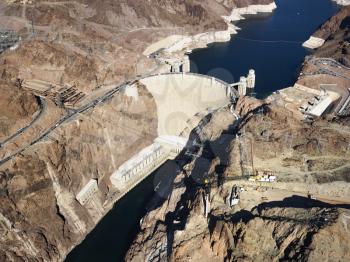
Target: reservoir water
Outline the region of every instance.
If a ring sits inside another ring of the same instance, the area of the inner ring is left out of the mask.
[[[308,39],[318,27],[337,11],[339,7],[333,2],[329,0],[276,0],[277,9],[271,14],[261,14],[252,16],[248,16],[249,19],[239,21],[236,25],[242,29],[237,35],[234,35],[230,42],[213,44],[209,48],[196,50],[190,55],[191,65],[191,71],[197,73],[212,75],[230,83],[238,82],[240,76],[245,76],[250,68],[256,69],[256,87],[255,91],[258,97],[264,97],[276,90],[292,86],[298,76],[300,68],[305,56],[311,52],[302,47],[302,43]]]
[[[194,51],[190,57],[192,64],[192,71],[215,76],[231,83],[239,79],[239,76],[247,74],[249,68],[255,68],[257,76],[257,83],[256,92],[260,98],[276,90],[292,85],[297,76],[301,64],[304,58],[310,52],[301,46],[318,27],[337,11],[338,6],[329,0],[277,0],[276,3],[278,7],[272,14],[252,16],[236,24],[243,29],[227,43],[213,44],[209,48]],[[125,253],[139,228],[139,220],[147,211],[145,207],[154,192],[155,182],[155,176],[151,175],[117,203],[114,207],[100,222],[84,241],[69,254],[66,261],[70,262],[109,261],[122,261]]]

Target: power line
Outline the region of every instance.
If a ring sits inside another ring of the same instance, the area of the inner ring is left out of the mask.
[[[240,39],[241,39],[241,40],[254,42],[267,43],[286,43],[297,44],[301,44],[304,42],[302,41],[298,41],[282,40],[265,40],[255,39],[247,38],[236,36],[234,37]]]

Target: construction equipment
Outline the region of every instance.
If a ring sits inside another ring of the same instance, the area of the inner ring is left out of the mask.
[[[254,182],[275,182],[277,180],[277,176],[271,171],[256,171],[256,175],[254,176],[250,176],[248,180]]]

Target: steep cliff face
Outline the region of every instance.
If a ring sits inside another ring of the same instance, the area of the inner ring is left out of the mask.
[[[341,9],[337,14],[332,17],[325,23],[315,32],[314,36],[319,37],[326,40],[327,39],[333,34],[341,28],[344,28],[344,24],[343,21],[349,16],[350,8],[349,6],[341,8]]]
[[[250,210],[234,211],[227,209],[225,213],[218,212],[222,206],[217,208],[208,219],[203,217],[204,208],[203,208],[202,194],[198,193],[190,206],[184,203],[180,206],[184,209],[192,208],[186,221],[186,225],[181,228],[175,220],[172,224],[158,222],[153,228],[152,234],[148,229],[143,233],[149,237],[138,238],[133,247],[129,251],[126,261],[143,261],[144,257],[151,261],[156,261],[160,258],[165,259],[170,258],[170,261],[277,261],[281,260],[316,261],[322,258],[330,261],[336,258],[340,261],[347,261],[350,255],[349,250],[343,243],[350,240],[347,228],[349,224],[347,217],[346,210],[326,207],[302,208],[291,205],[286,208],[281,201],[282,207],[277,202],[265,205],[260,205]],[[299,201],[308,201],[306,198]],[[178,210],[176,214],[182,211]]]
[[[0,100],[0,141],[6,138],[19,129],[29,123],[34,118],[33,114],[39,110],[39,106],[35,96],[29,93],[19,89],[16,83],[6,81],[2,81],[0,84],[1,93]]]
[[[348,235],[350,187],[348,181],[348,152],[341,144],[349,142],[348,126],[329,125],[326,131],[320,128],[325,121],[320,121],[313,127],[307,126],[296,119],[286,109],[270,105],[261,111],[262,102],[246,98],[238,103],[244,120],[238,126],[229,110],[214,113],[209,122],[203,127],[202,134],[206,139],[201,152],[193,161],[185,165],[182,172],[175,178],[174,187],[162,202],[144,218],[141,231],[128,252],[126,259],[130,261],[154,261],[170,259],[170,261],[277,261],[281,260],[316,261],[320,259],[332,260],[334,255],[339,261],[347,261],[350,257],[350,249],[343,244],[350,240]],[[249,182],[243,176],[252,164],[256,170],[268,170],[278,177],[278,182],[268,184]],[[229,198],[233,186],[245,189],[240,194],[240,200],[237,205],[229,206]],[[320,195],[320,200],[307,198],[308,193]],[[283,141],[288,133],[290,140]]]
[[[34,95],[21,89],[19,83],[17,79],[18,73],[18,68],[12,66],[10,61],[4,58],[0,58],[0,89],[1,93],[0,100],[0,142],[15,132],[20,128],[31,122],[34,118],[33,114],[39,111],[40,107],[37,100]]]
[[[325,26],[320,29],[319,34],[325,36],[326,41],[324,45],[318,49],[315,53],[316,56],[321,57],[331,57],[337,60],[347,66],[350,66],[350,59],[349,55],[350,51],[349,47],[350,27],[349,19],[350,15],[350,7],[344,7],[340,12],[333,17],[331,19]]]

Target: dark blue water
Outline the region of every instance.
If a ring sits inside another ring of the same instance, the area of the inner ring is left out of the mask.
[[[140,229],[139,222],[146,211],[146,206],[150,198],[154,192],[154,175],[150,175],[148,178],[132,190],[126,196],[116,203],[112,210],[104,217],[82,243],[75,248],[67,257],[65,261],[68,262],[93,262],[97,261],[106,262],[111,261],[115,262],[122,261],[129,245]]]
[[[65,262],[94,262],[98,261],[105,262],[117,262],[122,261],[130,245],[140,230],[140,220],[144,215],[152,210],[156,207],[158,202],[150,202],[150,200],[159,200],[166,199],[172,184],[171,182],[179,171],[178,165],[173,161],[168,161],[150,175],[142,182],[116,203],[113,208],[98,224],[85,239],[82,243],[75,248],[66,258]]]
[[[263,97],[274,91],[293,85],[299,73],[301,63],[303,62],[304,58],[310,51],[302,47],[302,42],[306,41],[322,23],[335,14],[339,7],[329,0],[276,0],[277,8],[272,14],[249,16],[249,19],[238,22],[236,25],[243,29],[236,36],[235,34],[230,42],[226,43],[212,44],[210,48],[197,50],[190,55],[191,63],[191,71],[198,73],[212,75],[230,83],[238,81],[240,76],[247,74],[248,69],[252,68],[256,70],[257,81],[255,91],[258,97]]]
[[[276,0],[278,7],[273,14],[254,16],[249,19],[238,23],[242,30],[238,35],[234,36],[230,42],[222,44],[214,44],[209,48],[196,51],[191,56],[192,62],[198,67],[192,66],[192,71],[216,76],[228,82],[232,82],[239,79],[239,76],[247,74],[249,68],[255,68],[257,75],[257,85],[256,90],[260,97],[278,89],[289,86],[293,83],[298,74],[299,67],[308,51],[301,47],[301,42],[305,41],[323,22],[336,12],[337,8],[330,0]],[[146,211],[146,204],[154,193],[154,189],[158,182],[157,175],[153,174],[117,203],[114,207],[101,221],[85,240],[70,253],[66,260],[68,262],[83,262],[96,261],[111,262],[121,261],[130,243],[139,229],[139,221]],[[259,40],[270,41],[282,40],[294,42],[262,42]],[[160,174],[169,175],[166,167]]]

